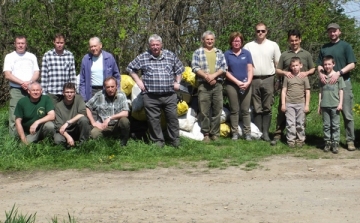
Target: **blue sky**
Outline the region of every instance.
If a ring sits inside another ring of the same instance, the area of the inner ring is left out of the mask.
[[[343,5],[344,10],[345,8],[345,13],[350,17],[355,17],[360,24],[360,1],[358,0],[353,0],[355,1],[351,1]]]

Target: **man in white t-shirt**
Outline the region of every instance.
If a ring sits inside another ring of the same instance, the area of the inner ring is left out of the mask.
[[[256,38],[254,41],[247,43],[243,48],[249,50],[252,56],[254,67],[254,74],[252,82],[252,103],[253,107],[254,123],[263,134],[262,139],[266,141],[270,141],[269,134],[269,130],[272,114],[272,105],[274,101],[274,80],[276,68],[278,62],[281,54],[281,52],[277,43],[267,39],[266,37],[268,30],[264,23],[257,24],[255,29],[256,33]]]
[[[39,78],[39,68],[36,56],[33,54],[26,51],[27,45],[27,41],[25,36],[16,36],[14,44],[16,50],[10,53],[5,56],[3,70],[5,77],[10,83],[10,93],[9,116],[9,133],[14,136],[16,132],[15,125],[15,119],[14,112],[18,101],[22,98],[27,95],[28,85],[35,81]]]

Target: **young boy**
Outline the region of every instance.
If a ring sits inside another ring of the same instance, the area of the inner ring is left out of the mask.
[[[324,151],[327,152],[331,149],[333,153],[337,154],[340,138],[340,116],[339,114],[342,109],[343,99],[343,89],[345,85],[343,78],[340,76],[338,80],[335,84],[324,84],[320,82],[319,104],[318,111],[319,114],[322,114],[323,122],[324,139],[325,143]],[[327,76],[327,83],[335,72],[333,69],[335,65],[334,58],[331,56],[324,56],[323,61],[324,72]]]
[[[309,81],[307,77],[303,78],[298,76],[302,67],[301,59],[298,57],[291,58],[289,69],[294,77],[292,78],[285,77],[284,79],[281,96],[282,103],[281,108],[282,111],[285,112],[286,120],[287,138],[287,142],[290,148],[294,148],[296,144],[296,146],[301,147],[304,145],[305,137],[305,129],[304,125],[305,119],[305,113],[309,112],[310,90],[310,86]]]

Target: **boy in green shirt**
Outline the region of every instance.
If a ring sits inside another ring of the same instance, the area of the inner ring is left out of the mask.
[[[333,84],[329,83],[331,77],[335,72],[333,69],[335,65],[334,58],[329,55],[323,58],[323,62],[324,72],[326,76],[326,84],[320,82],[321,90],[320,88],[319,99],[318,113],[322,114],[323,122],[324,139],[325,143],[324,151],[327,152],[331,149],[333,153],[337,154],[340,138],[340,116],[339,114],[342,109],[343,99],[343,89],[345,85],[343,78],[340,76],[338,80]]]

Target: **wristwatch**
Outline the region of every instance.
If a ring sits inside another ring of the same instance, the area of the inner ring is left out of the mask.
[[[70,121],[66,121],[66,122],[70,127],[71,123]]]
[[[339,73],[340,73],[340,76],[343,76],[344,74],[344,73],[341,69]]]

